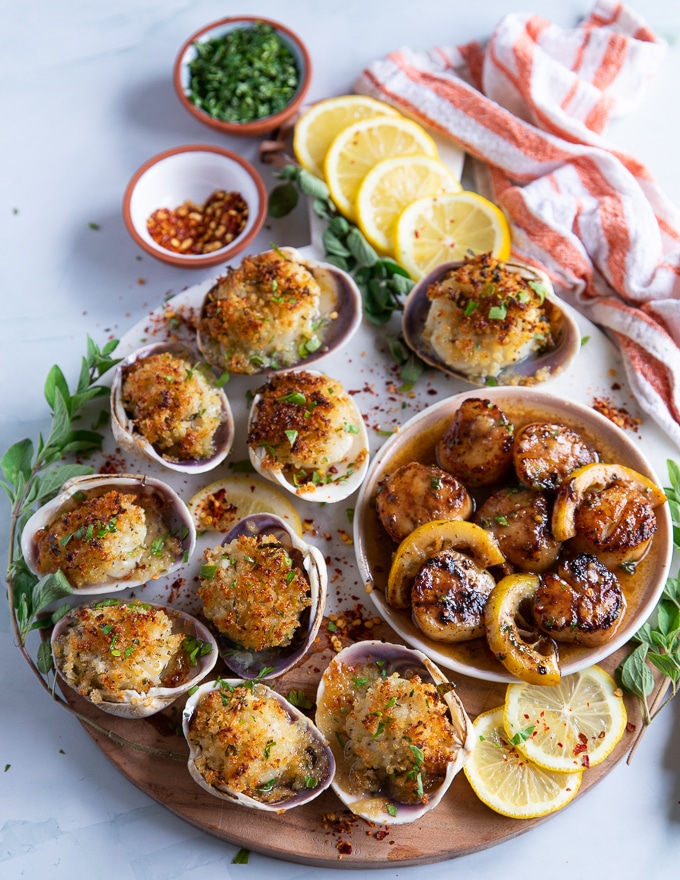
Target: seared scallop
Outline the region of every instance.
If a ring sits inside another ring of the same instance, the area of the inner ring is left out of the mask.
[[[377,488],[376,509],[383,526],[393,539],[400,542],[419,526],[437,520],[466,520],[473,514],[473,501],[464,486],[451,474],[434,465],[428,465],[417,462],[411,462],[398,468],[381,480]]]
[[[414,622],[422,632],[436,641],[449,642],[465,641],[485,634],[484,611],[488,597],[495,584],[494,578],[467,555],[451,550],[435,554],[423,564],[416,575],[411,592],[412,614]]]
[[[621,482],[615,482],[600,491],[587,492],[574,514],[576,536],[570,540],[569,546],[573,551],[591,553],[608,567],[614,570],[620,566],[635,564],[646,554],[657,527],[656,515],[649,500],[629,485]]]
[[[624,616],[626,602],[618,580],[615,575],[594,556],[589,554],[579,554],[561,561],[556,573],[548,573],[543,575],[533,600],[533,616],[537,626],[557,641],[565,642],[592,647],[604,644],[614,636]]]
[[[468,398],[462,402],[436,448],[437,463],[468,486],[486,486],[500,481],[511,468],[514,431],[514,426],[497,406],[487,399]]]
[[[562,545],[552,535],[550,523],[550,506],[544,494],[533,489],[505,487],[492,494],[479,509],[475,518],[477,523],[494,534],[508,562],[517,569],[524,571],[542,572],[554,565]]]
[[[538,490],[554,490],[573,471],[582,466],[599,460],[599,454],[575,430],[563,424],[544,422],[536,422],[524,426],[516,435],[513,452],[513,462],[518,479],[525,485]]]

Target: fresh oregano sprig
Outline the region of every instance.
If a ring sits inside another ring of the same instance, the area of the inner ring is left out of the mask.
[[[91,400],[109,394],[109,389],[95,383],[116,362],[111,356],[117,345],[118,340],[110,340],[101,351],[88,335],[87,353],[83,358],[75,389],[72,393],[62,371],[56,364],[49,372],[45,384],[44,393],[52,415],[52,423],[46,440],[41,436],[36,450],[30,438],[18,441],[4,453],[0,462],[4,476],[0,483],[8,495],[12,506],[8,568],[9,599],[19,645],[23,648],[28,634],[32,629],[49,626],[66,610],[66,605],[49,618],[39,620],[38,616],[48,605],[72,592],[70,585],[61,572],[39,578],[30,572],[22,556],[20,541],[24,526],[36,508],[50,500],[67,480],[73,477],[92,473],[92,467],[76,464],[56,464],[68,454],[88,454],[101,448],[103,437],[98,431],[77,426],[82,410]],[[45,675],[51,667],[50,647],[44,642],[38,656],[38,668]]]
[[[268,209],[269,215],[275,218],[283,217],[295,208],[298,202],[298,192],[311,199],[314,212],[327,223],[322,236],[326,260],[352,275],[362,293],[365,316],[373,323],[379,325],[386,324],[395,312],[403,309],[403,299],[408,295],[414,284],[407,271],[394,260],[379,256],[358,227],[341,215],[331,198],[327,183],[296,164],[288,164],[279,171],[278,178],[285,181],[270,192]],[[395,358],[402,369],[402,379],[410,387],[420,374],[424,366],[417,356],[409,351],[401,337],[401,347],[388,343],[392,356],[396,351],[409,352],[405,358]]]
[[[678,692],[680,680],[680,579],[676,576],[668,579],[656,610],[655,623],[645,622],[632,639],[638,645],[617,669],[617,678],[622,687],[639,699],[644,724],[648,725]],[[671,460],[666,462],[671,486],[665,489],[673,524],[673,542],[676,550],[680,550],[680,466]],[[656,685],[653,669],[657,670],[663,677],[657,690],[657,694],[650,706],[649,699]]]

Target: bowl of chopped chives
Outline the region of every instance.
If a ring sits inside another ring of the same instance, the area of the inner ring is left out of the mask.
[[[311,80],[311,60],[306,46],[289,28],[272,20],[253,16],[240,16],[226,18],[203,27],[187,39],[176,57],[173,79],[176,92],[184,108],[197,119],[215,130],[232,135],[258,136],[274,130],[296,113],[303,101]]]

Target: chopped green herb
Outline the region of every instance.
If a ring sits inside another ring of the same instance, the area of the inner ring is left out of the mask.
[[[218,566],[215,564],[205,564],[201,566],[200,573],[200,577],[204,579],[210,580],[214,578],[216,574]]]

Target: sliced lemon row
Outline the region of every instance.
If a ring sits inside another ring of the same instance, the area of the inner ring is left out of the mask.
[[[520,752],[539,766],[555,772],[568,773],[597,765],[611,753],[624,734],[627,721],[627,714],[621,691],[612,677],[598,665],[564,677],[559,684],[549,688],[525,683],[510,684],[507,688],[503,721],[507,735],[511,738],[522,731],[532,730],[526,739],[517,746]]]
[[[427,196],[416,200],[403,210],[394,228],[395,257],[414,279],[420,279],[439,265],[452,260],[463,260],[467,255],[491,252],[496,259],[505,260],[510,256],[511,242],[510,230],[506,218],[496,205],[474,192],[461,192]]]
[[[271,513],[283,519],[298,535],[302,535],[302,526],[300,518],[296,510],[282,492],[270,486],[258,478],[244,475],[228,477],[214,482],[198,491],[190,500],[187,505],[199,531],[209,530],[225,532],[240,519],[255,513]]]
[[[415,154],[389,158],[380,162],[368,172],[359,186],[355,207],[358,223],[363,233],[375,248],[390,255],[394,256],[394,231],[398,217],[406,207],[420,197],[460,191],[462,187],[456,176],[438,159],[428,155]]]
[[[480,800],[496,812],[512,818],[525,819],[545,816],[563,807],[575,797],[582,780],[582,771],[560,773],[542,768],[530,760],[511,743],[503,724],[504,710],[502,706],[477,716],[472,725],[476,739],[474,748],[463,769],[466,777]]]
[[[340,211],[355,222],[357,218],[355,203],[359,188],[365,176],[378,162],[391,157],[419,154],[437,157],[437,149],[433,139],[420,125],[402,116],[385,115],[360,120],[343,128],[334,138],[324,158],[324,174],[333,201]]]
[[[305,169],[319,177],[324,176],[323,164],[327,151],[336,135],[344,128],[362,119],[383,115],[400,115],[393,107],[375,99],[360,95],[344,95],[323,100],[315,103],[306,110],[296,122],[293,140],[293,147],[296,158]]]

